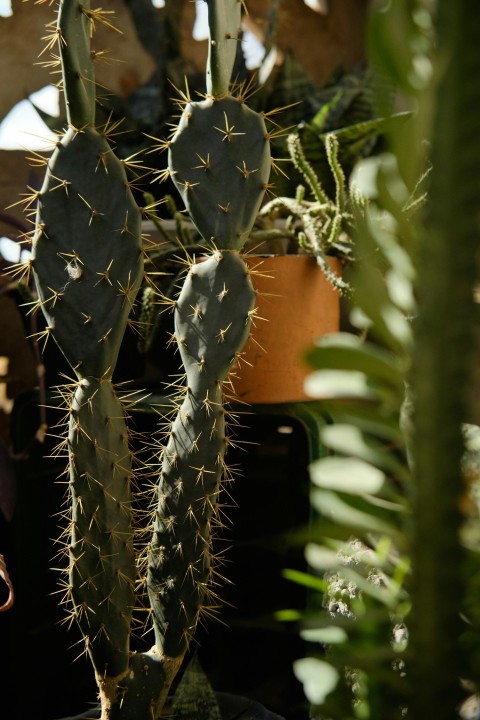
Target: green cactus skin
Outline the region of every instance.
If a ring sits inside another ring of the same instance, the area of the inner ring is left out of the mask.
[[[140,242],[141,222],[140,212],[130,192],[124,168],[104,138],[92,126],[81,129],[70,128],[59,143],[49,163],[45,180],[38,201],[37,232],[34,244],[33,265],[43,310],[54,336],[71,365],[80,377],[90,376],[99,377],[112,373],[129,313],[138,290],[142,273],[142,254]]]
[[[196,227],[207,242],[214,247],[241,249],[251,230],[261,204],[271,169],[271,158],[267,131],[263,118],[238,99],[230,95],[218,99],[211,97],[199,102],[190,102],[185,107],[177,130],[171,141],[169,149],[169,167],[172,178]]]
[[[90,48],[91,25],[90,14],[90,1],[78,2],[70,2],[61,0],[56,30],[62,59],[62,74],[69,124],[76,128],[95,125],[95,87],[94,72]]]
[[[147,585],[153,614],[157,644],[168,657],[183,657],[202,609],[208,612],[205,602],[208,590],[211,568],[211,520],[217,510],[220,482],[224,472],[224,456],[227,444],[222,386],[234,361],[247,339],[256,295],[243,260],[237,252],[218,251],[202,262],[191,267],[175,307],[175,335],[186,372],[187,386],[185,396],[171,429],[169,441],[163,452],[163,463],[158,492],[159,497],[154,526],[154,534],[150,549]]]
[[[78,622],[88,642],[88,646],[98,675],[116,677],[124,673],[128,665],[130,622],[134,598],[135,570],[131,524],[130,493],[131,462],[127,439],[127,431],[121,405],[109,381],[88,377],[81,380],[75,393],[70,414],[68,442],[71,459],[70,480],[72,503],[70,552],[70,581],[72,597]]]
[[[207,0],[208,7],[209,39],[207,67],[207,93],[215,97],[220,97],[228,92],[230,80],[237,50],[239,27],[240,29],[242,4],[241,0],[224,0],[220,3],[216,0]]]
[[[113,717],[123,694],[119,681],[133,675],[129,661],[130,626],[137,566],[133,549],[130,497],[131,459],[123,410],[110,382],[129,314],[143,275],[141,236],[141,215],[131,193],[123,164],[114,154],[106,138],[94,128],[94,87],[90,45],[90,3],[66,0],[60,3],[56,34],[61,57],[69,128],[58,144],[48,164],[45,181],[39,194],[32,262],[41,308],[48,322],[47,333],[52,334],[78,377],[69,406],[69,424],[66,445],[69,458],[70,522],[68,594],[96,673],[102,699],[102,719]]]

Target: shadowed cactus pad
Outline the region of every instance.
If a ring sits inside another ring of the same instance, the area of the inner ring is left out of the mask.
[[[81,375],[100,377],[113,370],[129,313],[141,282],[143,263],[140,242],[141,214],[132,197],[123,165],[116,157],[105,139],[92,127],[78,131],[70,129],[58,145],[51,159],[38,202],[37,233],[33,249],[33,266],[43,310],[53,334],[72,367]]]
[[[98,675],[117,676],[127,669],[131,613],[134,602],[133,586],[136,572],[131,525],[130,492],[131,458],[127,440],[127,431],[122,408],[110,382],[84,378],[75,390],[70,416],[68,444],[71,461],[70,485],[72,506],[70,552],[70,583],[77,620],[85,636],[89,638],[89,645]]]
[[[201,102],[191,102],[186,105],[177,130],[169,146],[169,169],[174,182],[194,223],[205,240],[217,247],[241,249],[251,231],[268,183],[271,166],[270,149],[267,132],[263,118],[233,96],[226,96],[219,99],[209,97]]]

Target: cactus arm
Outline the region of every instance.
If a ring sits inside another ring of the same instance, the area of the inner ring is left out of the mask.
[[[208,587],[212,571],[211,527],[218,511],[218,496],[224,468],[224,455],[227,443],[222,387],[233,362],[247,339],[255,294],[243,260],[237,252],[218,252],[190,269],[176,305],[175,314],[175,333],[186,373],[187,387],[184,399],[172,426],[168,443],[164,450],[162,470],[159,485],[159,498],[149,559],[148,588],[153,614],[157,644],[168,657],[183,657],[199,616],[210,612]]]
[[[76,0],[61,0],[55,33],[60,49],[69,127],[52,154],[38,199],[32,263],[40,304],[49,329],[77,376],[69,403],[68,435],[64,440],[69,459],[69,488],[71,508],[68,531],[68,598],[94,667],[102,701],[102,718],[107,719],[122,699],[122,682],[131,676],[129,640],[136,568],[133,546],[130,489],[131,459],[124,413],[110,381],[130,311],[141,282],[143,267],[140,230],[142,217],[131,193],[122,162],[115,156],[106,138],[94,128],[94,76],[90,48],[90,4]]]
[[[91,22],[88,14],[90,10],[90,0],[61,0],[60,5],[56,30],[62,65],[63,88],[65,92],[67,116],[69,125],[78,128],[94,124],[95,116],[95,89],[94,74],[90,48]]]
[[[70,582],[72,598],[78,622],[84,635],[100,682],[105,676],[116,677],[125,673],[128,667],[130,621],[134,598],[135,567],[133,559],[130,500],[130,486],[131,466],[126,427],[121,406],[110,382],[85,377],[80,382],[74,396],[71,409],[68,441],[72,464],[70,475],[70,485],[72,501],[70,555]]]
[[[227,93],[229,89],[229,85],[237,51],[238,36],[241,20],[241,13],[242,5],[241,0],[207,0],[208,9],[209,37],[206,82],[207,80],[207,94],[215,97],[219,97]]]

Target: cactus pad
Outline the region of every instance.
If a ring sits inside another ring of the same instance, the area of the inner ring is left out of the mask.
[[[184,652],[205,602],[210,577],[211,557],[211,522],[218,508],[219,483],[224,472],[224,454],[228,441],[225,428],[225,411],[223,405],[222,384],[248,336],[255,295],[244,261],[237,252],[216,252],[203,262],[193,266],[188,274],[178,300],[175,312],[175,333],[187,377],[187,391],[171,430],[169,442],[164,450],[162,471],[159,484],[159,500],[154,527],[154,535],[150,550],[148,584],[158,643],[162,645],[167,655],[176,657]]]
[[[241,249],[251,230],[262,201],[269,177],[271,165],[270,149],[267,132],[263,118],[233,96],[227,96],[220,99],[208,98],[202,101],[188,103],[184,110],[177,130],[169,146],[169,163],[170,173],[192,219],[204,239],[213,246],[224,248]]]
[[[70,490],[72,503],[70,553],[70,584],[77,620],[85,637],[89,638],[88,646],[98,676],[118,676],[128,668],[128,656],[131,613],[134,601],[135,564],[131,526],[130,489],[131,461],[127,438],[127,430],[121,406],[110,382],[85,379],[79,383],[74,396],[70,413],[68,445],[71,462]]]
[[[59,144],[51,160],[39,198],[37,220],[37,233],[33,249],[33,267],[43,311],[54,336],[71,365],[80,376],[101,377],[113,371],[129,313],[141,282],[143,263],[140,242],[141,216],[129,189],[123,165],[113,153],[106,140],[91,127],[78,132],[71,128]]]

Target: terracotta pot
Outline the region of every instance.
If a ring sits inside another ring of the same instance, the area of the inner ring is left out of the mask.
[[[258,293],[257,304],[259,319],[255,320],[251,335],[244,349],[233,379],[236,397],[240,400],[250,404],[294,402],[309,399],[303,389],[304,380],[310,369],[303,360],[304,353],[320,335],[339,330],[340,309],[339,294],[326,279],[314,258],[300,255],[278,256],[246,256],[246,263],[257,272],[251,278]],[[329,258],[330,266],[337,274],[341,274],[341,263],[335,258]]]

